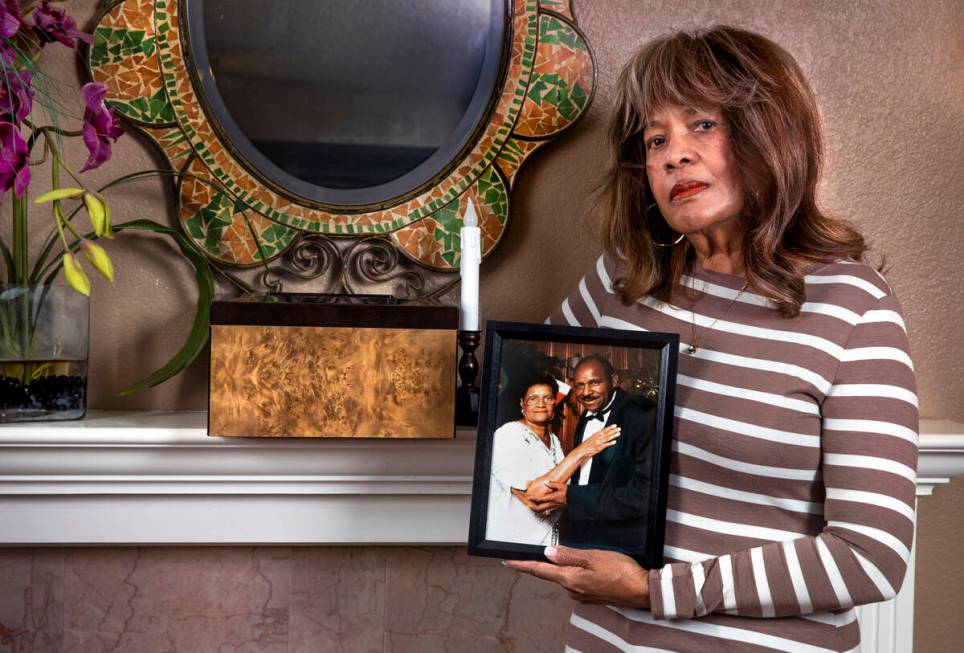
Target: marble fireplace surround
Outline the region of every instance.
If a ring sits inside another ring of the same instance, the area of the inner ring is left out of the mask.
[[[476,439],[473,429],[460,429],[453,441],[208,438],[204,412],[119,413],[93,411],[82,421],[0,427],[0,545],[321,545],[465,545]],[[964,424],[942,421],[921,420],[918,496],[928,496],[936,485],[964,472]],[[859,609],[865,650],[885,652],[912,650],[914,563],[899,595],[894,601]]]

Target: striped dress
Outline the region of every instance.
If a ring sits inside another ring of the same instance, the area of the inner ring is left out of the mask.
[[[680,652],[849,651],[859,648],[860,636],[854,606],[894,598],[906,570],[914,530],[918,416],[915,378],[899,306],[887,282],[868,265],[851,261],[816,264],[806,271],[806,302],[797,318],[782,318],[761,295],[741,290],[743,278],[708,271],[695,262],[672,306],[646,297],[627,307],[612,293],[613,263],[604,256],[546,323],[679,333],[681,337],[664,554],[667,565],[649,572],[651,611],[579,604],[569,621],[569,651],[676,651]],[[686,351],[695,333],[700,346],[693,355]]]

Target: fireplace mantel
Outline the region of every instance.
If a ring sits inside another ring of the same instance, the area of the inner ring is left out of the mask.
[[[454,440],[400,440],[223,438],[207,437],[205,412],[90,412],[85,420],[0,426],[0,545],[86,545],[275,544],[354,545],[377,544],[465,545],[476,439],[474,429],[459,429]],[[914,563],[912,558],[902,589],[895,600],[858,609],[865,650],[885,653],[911,651],[913,635]],[[930,495],[934,487],[964,472],[964,424],[945,421],[921,420],[918,496]]]
[[[91,411],[84,420],[0,427],[0,544],[452,544],[466,541],[475,442],[474,431],[462,431],[452,440],[323,439],[309,438],[224,438],[207,436],[205,412],[163,412],[129,413]]]
[[[468,511],[476,441],[474,429],[459,429],[453,440],[208,438],[204,412],[91,412],[85,420],[0,426],[0,544],[465,544],[468,527]],[[921,421],[918,495],[929,495],[933,487],[964,471],[964,425],[951,421]]]

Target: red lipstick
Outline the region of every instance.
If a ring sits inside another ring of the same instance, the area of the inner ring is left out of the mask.
[[[684,181],[673,186],[670,193],[670,201],[687,198],[697,194],[709,187],[709,184],[698,181]]]

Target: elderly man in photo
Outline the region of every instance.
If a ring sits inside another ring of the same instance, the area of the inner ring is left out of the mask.
[[[645,409],[633,402],[625,392],[616,388],[616,376],[612,364],[604,357],[593,354],[582,358],[576,366],[573,379],[573,393],[584,410],[577,424],[574,447],[607,426],[619,426],[621,432],[616,444],[586,461],[568,483],[545,482],[549,492],[542,488],[530,488],[528,505],[539,513],[565,509],[559,524],[561,544],[585,548],[618,549],[627,553],[644,552],[649,501],[652,459],[652,438],[655,410]]]

